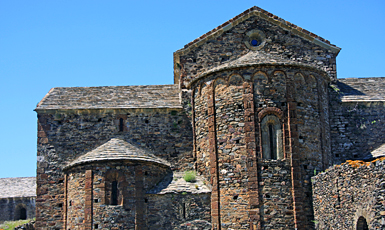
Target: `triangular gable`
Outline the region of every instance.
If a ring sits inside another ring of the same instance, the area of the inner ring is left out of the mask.
[[[283,19],[273,14],[258,7],[254,6],[212,30],[191,42],[187,44],[183,48],[179,50],[174,53],[174,84],[180,84],[179,79],[182,74],[183,76],[183,64],[180,59],[181,56],[187,55],[193,51],[199,49],[203,45],[210,41],[210,40],[214,40],[220,36],[236,27],[236,26],[253,17],[264,20],[273,25],[279,27],[293,35],[297,36],[302,39],[312,43],[326,50],[330,50],[334,54],[332,58],[335,58],[339,52],[340,48],[332,44],[327,40],[321,37]],[[206,69],[202,71],[208,71]]]

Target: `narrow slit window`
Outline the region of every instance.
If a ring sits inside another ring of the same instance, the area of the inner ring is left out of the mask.
[[[119,121],[119,131],[122,132],[123,132],[124,128],[124,122],[123,118],[120,118]]]
[[[117,181],[113,181],[111,184],[112,188],[111,189],[111,205],[118,205],[118,185]]]

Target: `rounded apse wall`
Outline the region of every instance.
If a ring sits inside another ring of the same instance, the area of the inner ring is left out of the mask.
[[[315,170],[324,170],[331,162],[330,152],[328,102],[327,85],[329,80],[324,73],[316,69],[298,66],[258,66],[233,69],[212,73],[194,82],[191,86],[193,93],[193,122],[195,137],[194,144],[197,173],[205,176],[207,183],[213,186],[212,201],[219,203],[212,205],[214,216],[219,216],[222,225],[237,220],[240,225],[247,222],[250,207],[257,207],[262,208],[271,197],[275,197],[278,202],[285,205],[292,203],[291,191],[294,180],[298,180],[303,186],[295,189],[294,196],[304,196],[311,195],[308,184]],[[293,218],[286,215],[290,210],[278,209],[277,219]],[[266,192],[274,189],[270,185],[278,182],[282,185],[277,193]],[[291,172],[291,167],[295,168],[298,177],[292,179]],[[310,209],[310,204],[305,204],[303,210]],[[239,220],[238,216],[246,216],[245,220]],[[258,180],[265,183],[258,185]],[[263,197],[261,203],[258,197]]]

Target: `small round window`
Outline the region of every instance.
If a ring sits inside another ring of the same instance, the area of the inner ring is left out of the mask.
[[[247,47],[252,50],[258,50],[262,48],[264,46],[265,42],[265,36],[263,32],[259,30],[253,29],[255,30],[248,31],[246,34],[244,42]]]

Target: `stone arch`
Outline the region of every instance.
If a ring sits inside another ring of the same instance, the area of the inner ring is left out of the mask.
[[[25,204],[18,204],[15,209],[14,220],[26,220],[27,218],[27,208]]]
[[[296,73],[294,76],[294,81],[296,86],[303,86],[305,83],[305,79],[302,73]]]
[[[356,228],[356,230],[368,230],[369,228],[368,229],[368,224],[366,220],[363,216],[360,216],[357,221]]]
[[[219,78],[215,79],[215,80],[213,84],[214,89],[215,89],[221,85],[224,86],[228,85],[227,84],[227,83],[224,79],[220,78]]]
[[[255,73],[252,79],[253,79],[254,89],[254,93],[259,95],[263,95],[264,90],[266,85],[270,84],[269,83],[269,79],[266,73],[265,73],[261,71],[257,71],[259,72]]]
[[[262,155],[263,159],[271,159],[275,160],[284,158],[283,149],[282,128],[282,124],[278,117],[272,114],[263,117],[261,121],[260,127],[261,133],[261,137]]]
[[[316,88],[317,83],[315,77],[313,75],[309,75],[309,77],[307,79],[307,84],[312,88]]]
[[[235,75],[231,75],[229,78],[229,85],[242,86],[243,84],[244,79],[239,75],[237,74],[233,74]]]
[[[260,140],[261,144],[260,144],[262,152],[261,158],[265,159],[273,159],[275,160],[284,158],[284,153],[283,130],[283,124],[282,120],[283,116],[283,113],[279,108],[269,107],[259,112],[258,117],[260,124],[260,134],[261,138]]]
[[[117,170],[110,170],[106,173],[105,180],[105,204],[110,205],[123,205],[124,199],[124,198],[123,194],[125,190],[125,186],[126,182],[125,177],[122,172],[121,172]]]

